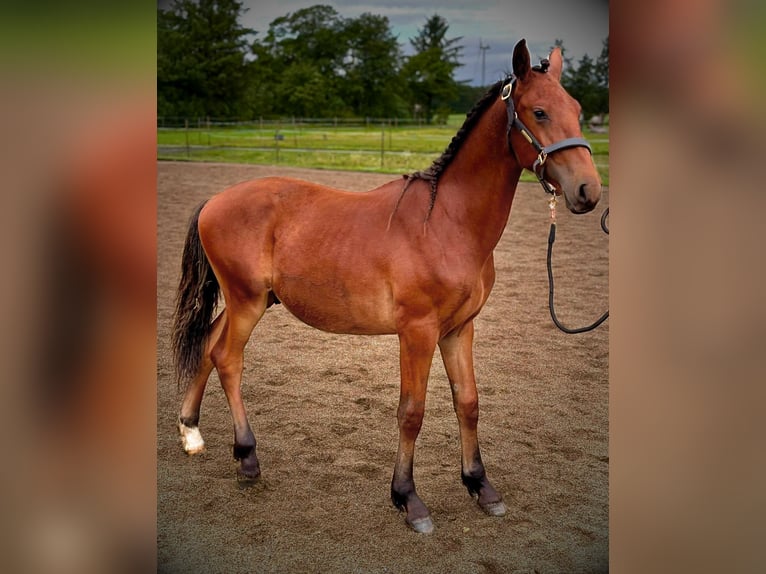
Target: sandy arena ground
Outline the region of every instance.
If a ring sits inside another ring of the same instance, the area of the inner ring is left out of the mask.
[[[492,295],[476,322],[475,360],[480,400],[479,438],[488,475],[504,498],[509,512],[502,519],[485,516],[461,484],[458,429],[444,368],[438,355],[432,366],[424,423],[416,446],[415,475],[418,492],[431,511],[436,529],[430,537],[414,534],[388,499],[397,445],[398,343],[396,337],[361,337],[326,334],[300,323],[281,306],[271,307],[255,330],[246,351],[243,396],[256,437],[263,476],[254,487],[238,489],[232,455],[233,429],[228,407],[215,372],[211,377],[202,406],[200,429],[206,441],[206,451],[192,458],[183,453],[175,425],[181,397],[174,382],[169,337],[187,220],[195,204],[236,182],[268,175],[297,177],[350,190],[365,191],[396,176],[261,166],[160,162],[158,168],[158,555],[160,572],[208,573],[305,572],[340,573],[591,573],[608,571],[608,321],[592,333],[566,336],[553,326],[547,310],[548,290],[545,263],[548,228],[547,198],[537,184],[520,183],[506,232],[495,252],[497,279]],[[560,204],[554,259],[557,313],[565,324],[578,327],[598,317],[608,305],[608,237],[601,232],[598,220],[609,199],[607,191],[595,213],[574,217]]]

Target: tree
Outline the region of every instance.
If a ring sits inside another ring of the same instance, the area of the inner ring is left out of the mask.
[[[451,101],[450,106],[452,112],[455,113],[465,114],[469,112],[480,98],[484,95],[487,90],[487,88],[483,86],[472,86],[462,83],[457,84],[456,97]]]
[[[271,23],[264,38],[253,43],[252,84],[249,93],[254,112],[260,115],[291,115],[307,117],[326,117],[350,115],[381,117],[396,115],[402,106],[400,81],[398,75],[401,58],[400,46],[386,17],[366,13],[356,18],[342,18],[334,8],[324,5],[316,5],[276,19]]]
[[[365,13],[355,19],[347,20],[344,33],[348,39],[348,49],[344,63],[344,98],[351,106],[356,114],[361,116],[386,117],[397,115],[402,104],[399,71],[401,53],[398,41],[391,31],[388,17]]]
[[[339,77],[347,50],[347,39],[345,33],[345,21],[332,6],[315,5],[278,18],[271,22],[264,39],[253,43],[252,50],[255,60],[251,66],[252,82],[257,86],[251,87],[251,105],[259,106],[254,113],[265,114],[292,115],[304,117],[325,117],[346,114],[347,107],[342,98]]]
[[[447,108],[450,102],[457,94],[457,83],[453,77],[454,70],[461,65],[459,58],[463,47],[457,44],[463,37],[447,39],[446,35],[449,27],[447,21],[437,14],[433,14],[419,31],[415,38],[411,38],[410,42],[416,53],[407,60],[402,69],[402,75],[410,91],[412,104],[421,106],[426,120],[429,124],[435,112],[440,109]]]
[[[609,38],[608,36],[603,40],[602,50],[596,62],[595,69],[595,78],[599,90],[598,105],[599,113],[609,113]]]
[[[562,75],[562,83],[567,90],[581,104],[584,117],[589,118],[594,112],[594,105],[593,105],[595,85],[594,76],[594,62],[586,53],[579,61],[577,66],[568,66]]]
[[[341,66],[345,54],[344,21],[335,9],[327,5],[315,5],[275,19],[270,25],[264,42],[271,50],[275,57],[281,59],[283,64],[289,65],[300,62],[312,61],[323,75],[334,75]]]
[[[340,115],[344,113],[346,105],[337,92],[335,79],[322,74],[318,66],[310,61],[302,62],[298,61],[289,66],[281,76],[280,81],[273,89],[278,102],[277,109],[284,115],[289,115],[304,118],[313,118]]]
[[[158,116],[234,116],[241,112],[247,81],[245,58],[248,37],[253,31],[238,24],[240,15],[246,10],[239,0],[175,0],[169,9],[158,8],[157,86],[158,96]]]
[[[584,54],[575,67],[570,58],[565,58],[565,68],[562,74],[561,83],[571,95],[580,102],[584,117],[588,119],[595,115],[609,113],[608,54],[608,37],[604,42],[604,46],[598,60],[594,61],[588,54]],[[556,40],[556,45],[563,48],[562,40]]]

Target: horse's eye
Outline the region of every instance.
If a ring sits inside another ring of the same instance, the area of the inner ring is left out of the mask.
[[[533,111],[533,112],[536,119],[539,120],[547,119],[547,115],[544,110],[538,109],[537,109]]]

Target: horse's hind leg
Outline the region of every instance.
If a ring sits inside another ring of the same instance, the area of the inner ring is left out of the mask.
[[[474,372],[472,351],[474,330],[473,322],[469,322],[456,332],[441,340],[439,344],[452,392],[454,408],[458,419],[461,448],[461,477],[470,494],[477,497],[478,504],[488,515],[501,516],[505,514],[506,509],[501,496],[494,488],[487,477],[480,453],[477,432],[479,414],[478,397]]]
[[[234,425],[234,458],[240,461],[239,480],[250,481],[260,476],[260,468],[256,453],[256,441],[248,421],[241,394],[241,380],[244,363],[244,349],[253,329],[267,308],[269,294],[265,293],[254,301],[241,303],[227,299],[227,315],[222,327],[222,333],[212,348],[211,359],[216,368],[231,411]]]
[[[204,441],[199,430],[200,409],[206,385],[213,367],[211,356],[211,351],[221,334],[225,318],[226,309],[219,314],[213,323],[204,350],[199,370],[195,377],[188,383],[179,413],[178,426],[182,444],[185,452],[190,455],[200,453],[204,448]]]

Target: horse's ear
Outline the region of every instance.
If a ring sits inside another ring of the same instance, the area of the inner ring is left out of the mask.
[[[526,40],[522,38],[516,45],[514,49],[512,62],[513,68],[513,73],[519,80],[524,80],[530,71],[531,67],[530,60],[530,55],[526,44]]]
[[[561,77],[563,62],[562,54],[560,48],[557,46],[552,49],[549,58],[550,65],[549,68],[549,73],[555,77],[559,82]]]

